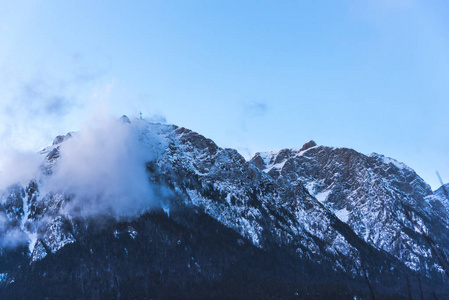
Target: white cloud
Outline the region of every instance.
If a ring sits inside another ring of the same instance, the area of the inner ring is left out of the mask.
[[[0,245],[3,247],[8,248],[13,248],[19,245],[23,245],[27,243],[29,239],[26,233],[17,228],[14,228],[6,232],[0,241]]]
[[[46,191],[58,192],[73,196],[73,198],[62,210],[67,213],[78,211],[85,216],[104,213],[111,213],[117,215],[136,215],[143,209],[148,208],[156,204],[155,195],[148,178],[145,163],[155,157],[156,153],[155,148],[145,147],[140,135],[140,131],[135,127],[112,118],[99,116],[95,121],[87,125],[83,129],[61,145],[60,150],[60,158],[55,166],[54,173],[45,184]],[[156,137],[145,136],[148,140],[144,142],[148,145],[155,145],[159,144]]]
[[[0,190],[17,183],[21,183],[24,184],[35,177],[39,171],[39,167],[42,162],[42,157],[36,153],[13,150],[4,150],[0,157]]]

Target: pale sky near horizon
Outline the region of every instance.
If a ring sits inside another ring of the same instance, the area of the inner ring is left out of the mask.
[[[282,1],[71,1],[0,1],[0,147],[26,151],[36,151],[50,143],[55,135],[78,130],[103,109],[118,117],[124,114],[136,118],[141,110],[145,117],[190,128],[214,140],[219,146],[235,148],[247,158],[257,152],[300,146],[311,139],[322,145],[352,148],[366,154],[377,152],[404,162],[411,167],[435,189],[440,185],[434,171],[439,171],[445,181],[449,182],[449,117],[449,2],[441,0],[429,1],[406,0]]]

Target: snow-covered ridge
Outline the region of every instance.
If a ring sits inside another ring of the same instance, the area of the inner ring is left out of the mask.
[[[257,161],[257,167],[267,173],[274,169],[278,170],[281,169],[289,158],[301,155],[306,151],[318,145],[312,140],[309,141],[299,148],[283,149],[277,151],[261,152],[257,152],[249,161],[253,163]]]
[[[327,263],[337,270],[357,274],[362,254],[378,249],[377,255],[386,259],[382,251],[386,251],[412,269],[429,274],[435,262],[429,247],[418,235],[424,232],[447,230],[443,215],[436,212],[438,200],[423,180],[410,168],[392,159],[376,154],[366,156],[351,149],[318,146],[312,140],[300,148],[258,153],[248,163],[236,150],[220,148],[211,140],[193,131],[172,125],[153,124],[140,119],[118,121],[91,133],[80,133],[57,137],[54,143],[40,152],[43,159],[41,174],[29,183],[1,196],[0,219],[4,215],[6,227],[16,230],[28,247],[31,261],[41,260],[78,241],[84,235],[75,219],[89,218],[102,213],[118,217],[138,218],[139,214],[155,207],[161,208],[170,218],[172,206],[197,209],[238,233],[245,240],[260,248],[282,245],[292,247],[299,257]],[[435,240],[442,249],[447,249],[447,242],[435,236]],[[133,240],[140,235],[131,231]],[[361,240],[355,243],[354,236]]]
[[[387,157],[381,154],[378,154],[373,152],[368,156],[380,159],[383,163],[389,165],[389,164],[393,165],[399,169],[406,169],[410,171],[414,171],[412,169],[405,164],[394,159],[393,158]]]
[[[423,265],[432,266],[436,259],[432,256],[429,244],[423,240],[419,240],[407,230],[401,233],[401,228],[408,228],[413,231],[424,232],[431,232],[431,227],[440,228],[436,231],[448,230],[448,220],[440,211],[445,205],[443,199],[436,202],[429,185],[410,168],[403,163],[376,153],[367,156],[351,149],[315,146],[303,151],[296,149],[287,149],[255,155],[250,162],[277,180],[289,183],[294,186],[302,186],[339,219],[347,224],[364,240],[374,246],[390,253],[405,263],[410,269],[430,272],[437,269],[430,267],[422,267]],[[446,250],[449,244],[440,239]],[[435,235],[436,241],[440,237]]]

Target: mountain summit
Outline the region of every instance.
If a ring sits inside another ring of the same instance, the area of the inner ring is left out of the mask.
[[[0,256],[0,297],[12,299],[32,298],[36,299],[71,298],[77,299],[166,298],[244,298],[330,299],[398,298],[414,295],[446,297],[449,222],[448,218],[449,202],[440,191],[435,192],[408,166],[378,154],[365,155],[351,149],[319,146],[312,140],[300,148],[260,153],[247,162],[236,150],[219,148],[214,142],[191,130],[173,125],[156,124],[123,116],[120,121],[110,121],[79,132],[57,137],[52,145],[39,152],[42,157],[40,172],[28,181],[10,186],[0,194],[1,249]]]

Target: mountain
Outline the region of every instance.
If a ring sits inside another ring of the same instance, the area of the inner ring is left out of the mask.
[[[318,146],[312,141],[299,148],[257,154],[248,162],[236,150],[220,148],[211,140],[186,128],[123,118],[103,131],[73,133],[55,138],[53,145],[41,150],[42,162],[39,173],[29,181],[9,187],[0,196],[0,221],[3,226],[0,259],[0,298],[19,299],[27,298],[44,299],[71,298],[75,299],[216,298],[352,299],[384,298],[396,299],[416,295],[445,297],[448,222],[440,197],[410,168],[394,160],[375,154],[367,156],[350,149]]]
[[[385,251],[396,257],[411,269],[426,275],[435,272],[441,272],[441,266],[432,253],[434,246],[440,248],[443,256],[447,256],[448,242],[448,218],[440,214],[441,210],[425,200],[433,195],[429,185],[410,168],[396,160],[374,153],[368,156],[346,148],[335,148],[323,146],[317,146],[312,142],[300,149],[285,149],[277,152],[259,153],[251,159],[252,163],[278,181],[284,181],[293,186],[305,186],[310,194],[336,215],[343,222],[350,226],[357,235],[372,246]],[[430,244],[428,238],[432,240]]]

